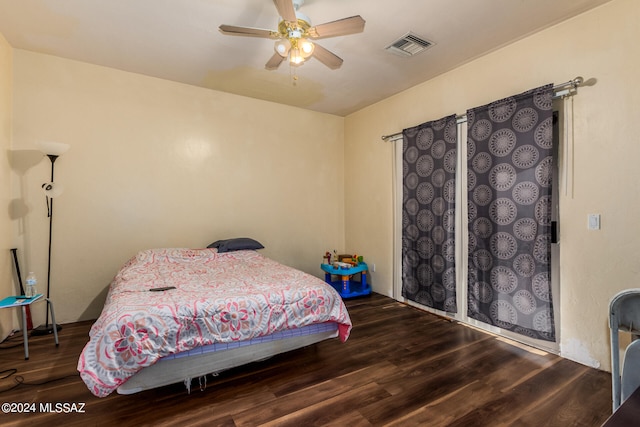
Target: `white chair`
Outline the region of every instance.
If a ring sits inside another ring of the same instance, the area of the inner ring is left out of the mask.
[[[610,302],[609,323],[611,335],[612,390],[613,412],[640,386],[640,339],[640,292],[640,288],[623,290],[615,295]],[[625,349],[622,374],[620,370],[619,331],[630,333],[632,337],[632,343]]]

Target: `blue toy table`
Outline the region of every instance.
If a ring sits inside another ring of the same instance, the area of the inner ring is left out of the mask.
[[[335,267],[328,264],[321,264],[321,268],[325,273],[325,282],[329,284],[338,291],[342,298],[348,298],[370,294],[371,290],[370,286],[367,282],[367,277],[368,267],[366,263],[361,262],[357,265],[350,268]],[[360,274],[360,281],[353,281],[352,276]]]

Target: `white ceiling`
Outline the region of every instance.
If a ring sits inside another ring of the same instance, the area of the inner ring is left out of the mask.
[[[273,40],[222,35],[217,26],[224,24],[277,30],[278,15],[272,0],[0,0],[0,32],[14,48],[38,52],[142,74],[343,116],[425,81],[491,51],[611,0],[306,0],[300,9],[315,25],[359,14],[367,21],[363,33],[319,40],[319,44],[335,53],[345,61],[340,69],[332,70],[313,58],[297,69],[298,83],[293,86],[290,66],[283,63],[277,71],[267,71],[263,66],[273,53]],[[386,51],[385,47],[410,31],[436,44],[413,58],[402,57]]]

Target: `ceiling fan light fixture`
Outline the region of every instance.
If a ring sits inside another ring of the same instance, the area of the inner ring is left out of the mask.
[[[291,42],[287,39],[281,39],[275,42],[274,49],[278,54],[284,58],[288,56],[289,51],[291,48]]]
[[[298,42],[298,45],[302,56],[306,59],[312,55],[314,51],[315,46],[312,42],[305,38],[301,38]]]
[[[291,65],[295,66],[300,65],[305,61],[305,59],[302,54],[300,49],[297,47],[291,47],[289,58]]]

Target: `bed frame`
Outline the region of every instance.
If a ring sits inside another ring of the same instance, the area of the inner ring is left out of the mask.
[[[191,379],[202,377],[253,362],[264,360],[275,355],[311,345],[338,336],[337,324],[333,322],[328,322],[323,324],[311,325],[292,331],[283,331],[267,337],[256,338],[248,341],[238,342],[233,345],[223,344],[216,344],[163,358],[153,365],[143,368],[116,389],[119,394],[131,394],[176,383],[183,382],[190,393]]]

